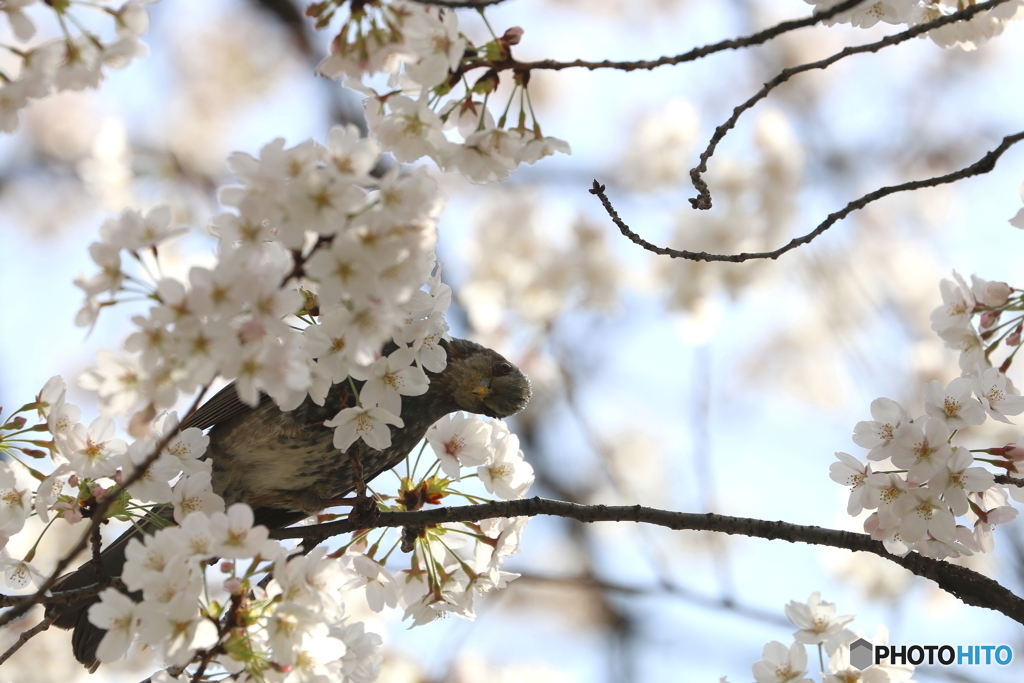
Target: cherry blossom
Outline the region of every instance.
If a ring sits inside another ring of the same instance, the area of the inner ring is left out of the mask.
[[[97,658],[102,662],[114,661],[124,656],[136,632],[137,613],[138,605],[132,599],[113,588],[106,588],[100,595],[101,601],[89,608],[88,615],[90,622],[106,630],[97,652]]]

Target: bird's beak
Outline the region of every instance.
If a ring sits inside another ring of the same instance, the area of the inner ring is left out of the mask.
[[[482,401],[491,395],[490,383],[490,378],[486,378],[481,380],[480,384],[472,390],[472,393],[478,397]]]

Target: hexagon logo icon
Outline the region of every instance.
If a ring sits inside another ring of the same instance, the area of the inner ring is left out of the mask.
[[[872,643],[862,637],[850,644],[850,662],[851,666],[859,670],[863,670],[874,664],[873,647]]]

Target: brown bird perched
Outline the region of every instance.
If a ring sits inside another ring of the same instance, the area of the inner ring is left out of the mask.
[[[181,428],[210,428],[206,457],[212,461],[214,491],[223,497],[227,506],[240,501],[253,507],[256,522],[272,529],[288,526],[335,503],[360,485],[355,468],[361,469],[363,483],[400,464],[434,422],[450,413],[462,410],[497,418],[512,416],[526,406],[531,394],[529,379],[514,365],[494,351],[470,341],[456,339],[440,342],[447,355],[447,367],[440,373],[427,373],[430,383],[426,394],[402,397],[402,428],[391,426],[391,446],[379,451],[358,440],[343,453],[333,446],[333,430],[323,425],[341,410],[357,403],[348,381],[333,385],[322,407],[308,398],[292,411],[282,412],[265,394],[255,409],[240,401],[233,385],[229,385],[182,422]],[[75,658],[93,671],[97,668],[96,651],[105,631],[89,623],[87,611],[99,598],[94,596],[64,607],[54,623],[63,629],[74,629],[73,648]],[[120,577],[128,540],[140,532],[134,528],[113,542],[101,555],[104,570],[109,577]],[[94,565],[90,562],[63,578],[52,589],[56,592],[92,585],[99,579]],[[384,348],[385,354],[397,347],[390,344]],[[61,608],[50,606],[48,615]]]

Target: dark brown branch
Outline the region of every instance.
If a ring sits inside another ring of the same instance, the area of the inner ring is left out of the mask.
[[[545,515],[557,516],[588,523],[603,521],[648,523],[676,530],[700,530],[835,547],[873,553],[937,583],[941,588],[966,604],[996,610],[1024,625],[1024,601],[997,582],[969,569],[913,553],[901,558],[890,554],[881,543],[863,534],[778,522],[711,514],[683,513],[636,506],[581,505],[535,497],[528,499],[408,512],[383,512],[374,527],[428,526],[444,523],[479,521],[485,519]],[[271,537],[309,539],[318,543],[331,536],[354,531],[359,525],[345,520],[318,525],[271,531]]]
[[[118,578],[108,578],[103,581],[79,588],[62,591],[41,597],[35,602],[46,605],[69,605],[81,599],[94,596],[109,587],[114,587],[120,590],[127,590],[126,586]],[[24,596],[16,596],[0,595],[0,607],[8,607],[18,605],[24,600]]]
[[[0,664],[6,662],[9,658],[32,638],[36,635],[48,629],[53,623],[58,615],[53,615],[45,619],[35,626],[21,633],[18,639],[10,648],[0,655]]]
[[[873,202],[892,194],[948,184],[970,177],[991,172],[997,161],[1007,149],[1024,139],[1024,131],[1003,138],[1000,144],[972,165],[945,175],[880,188],[848,203],[844,208],[831,214],[812,231],[791,241],[778,249],[768,252],[746,252],[738,254],[713,254],[660,247],[640,237],[622,221],[605,193],[605,187],[596,181],[589,191],[600,199],[611,219],[625,237],[642,248],[655,254],[697,261],[716,261],[737,263],[755,259],[776,259],[787,252],[812,241],[841,219]]]
[[[766,83],[755,95],[736,107],[728,120],[717,127],[706,149],[701,153],[699,165],[690,171],[691,180],[698,193],[697,197],[689,200],[694,209],[707,210],[713,205],[707,184],[701,176],[707,171],[707,162],[714,153],[719,143],[736,124],[741,115],[767,96],[771,91],[797,74],[816,69],[826,69],[834,63],[848,56],[864,53],[873,53],[887,47],[895,45],[925,34],[931,30],[960,21],[966,21],[979,13],[993,8],[1009,0],[989,0],[935,20],[921,24],[873,43],[847,48],[825,59],[784,69],[774,78]]]
[[[651,60],[621,61],[596,61],[577,60],[564,62],[550,59],[528,62],[523,62],[512,59],[500,61],[483,60],[471,62],[466,69],[485,67],[498,71],[510,69],[519,72],[535,70],[561,70],[569,68],[585,68],[589,70],[604,69],[612,69],[624,71],[651,70],[662,66],[673,65],[694,61],[721,51],[746,48],[765,43],[784,33],[811,26],[835,16],[860,4],[866,0],[847,0],[835,6],[801,19],[786,21],[748,36],[730,39],[699,47],[675,56],[665,56]]]
[[[1008,475],[997,475],[994,477],[995,483],[1003,485],[1009,485],[1024,488],[1024,479],[1020,478],[1012,477]]]
[[[438,6],[448,8],[482,8],[499,4],[507,0],[412,0],[415,2],[422,4]]]
[[[174,437],[180,433],[182,422],[195,412],[210,386],[206,385],[202,388],[176,428],[163,437],[154,449],[129,477],[111,489],[103,499],[99,501],[92,514],[89,529],[82,535],[77,544],[59,560],[49,576],[35,593],[24,597],[8,611],[0,615],[0,627],[5,625],[25,614],[32,606],[41,602],[47,592],[57,581],[75,557],[88,546],[96,530],[105,520],[105,513],[128,487],[145,476],[147,470],[158,458]]]

